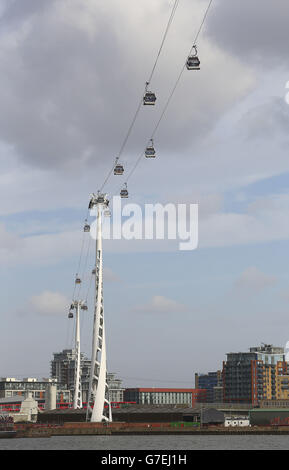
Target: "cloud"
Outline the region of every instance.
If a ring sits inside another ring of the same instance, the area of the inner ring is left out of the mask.
[[[111,282],[120,282],[121,280],[110,268],[104,267],[103,270],[103,275],[104,281]]]
[[[168,298],[159,295],[155,295],[147,304],[136,306],[135,310],[139,312],[150,313],[173,313],[182,312],[186,310],[186,306],[182,304]]]
[[[282,64],[287,66],[288,60],[288,25],[289,5],[287,0],[253,0],[236,0],[232,2],[225,2],[216,0],[214,8],[211,11],[207,21],[207,33],[219,46],[235,55],[242,58],[245,63],[262,63],[268,70],[268,66]]]
[[[65,311],[69,306],[69,300],[62,294],[58,292],[44,291],[37,295],[31,296],[28,301],[28,311],[40,315],[48,316],[51,315],[63,315]]]
[[[258,198],[247,206],[243,212],[221,212],[213,214],[204,220],[200,222],[200,226],[199,243],[200,247],[215,246],[225,246],[240,245],[256,243],[262,243],[279,240],[287,240],[289,236],[289,221],[288,217],[289,209],[289,195],[285,194],[273,194]]]
[[[264,243],[279,240],[287,240],[289,236],[289,194],[274,194],[257,198],[246,206],[242,212],[225,211],[222,202],[222,198],[215,195],[207,198],[199,198],[200,204],[204,203],[204,207],[199,220],[199,243],[198,248],[243,245],[257,243]],[[26,265],[44,266],[56,264],[72,257],[78,257],[82,238],[82,231],[58,226],[58,232],[21,236],[17,235],[6,228],[5,224],[0,224],[0,261],[3,266]],[[104,240],[104,248],[107,253],[146,252],[174,252],[178,251],[180,240],[123,240]],[[105,279],[110,282],[117,282],[121,280],[111,269],[107,268],[104,273]],[[50,225],[45,222],[44,228]]]
[[[48,169],[60,169],[67,173],[83,171],[93,168],[99,171],[107,170],[125,135],[143,90],[146,79],[154,61],[157,46],[161,40],[161,26],[166,24],[170,6],[167,1],[156,2],[152,0],[139,2],[113,0],[109,2],[73,0],[43,1],[29,1],[23,8],[23,0],[17,0],[8,5],[2,17],[3,28],[0,37],[0,140],[10,145],[19,159],[36,168]],[[218,119],[234,102],[247,93],[255,83],[253,74],[235,59],[209,43],[203,37],[202,46],[203,65],[202,74],[196,75],[186,73],[166,115],[166,124],[160,127],[160,137],[164,150],[172,152],[187,148],[206,135]],[[142,150],[161,112],[191,45],[192,17],[196,28],[203,12],[204,2],[196,2],[178,11],[162,55],[153,84],[158,97],[157,109],[143,110],[129,143],[127,158]],[[140,33],[146,30],[149,21],[150,35]]]
[[[57,264],[61,260],[79,254],[80,246],[81,234],[75,231],[71,232],[66,231],[61,233],[39,235],[23,237],[17,236],[7,230],[3,224],[0,227],[0,261],[2,265],[11,266],[18,265],[46,265]]]
[[[235,282],[235,287],[241,290],[248,290],[252,292],[259,292],[263,290],[273,286],[276,284],[277,280],[275,276],[271,276],[264,273],[254,266],[247,268]]]
[[[283,98],[275,97],[271,97],[266,103],[257,106],[251,109],[246,113],[243,116],[238,125],[240,130],[244,132],[244,136],[248,138],[258,138],[264,140],[269,140],[281,136],[287,135],[289,126],[289,111],[288,106]]]

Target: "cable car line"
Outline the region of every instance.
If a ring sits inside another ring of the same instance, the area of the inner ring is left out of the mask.
[[[180,81],[184,71],[188,63],[185,63],[182,68],[178,76],[174,86],[167,100],[159,119],[156,124],[150,138],[150,142],[153,139],[165,114],[174,94],[177,87]],[[193,44],[189,52],[189,57],[195,49],[196,52],[196,44],[208,14],[210,8],[212,4],[213,0],[210,0],[205,12],[200,26],[194,39]],[[137,159],[133,167],[129,173],[126,179],[126,184],[132,175],[135,171],[143,156],[142,152]]]
[[[151,72],[141,99],[139,102],[138,106],[128,130],[124,140],[121,146],[118,155],[118,159],[122,154],[129,138],[141,108],[143,104],[154,104],[156,98],[153,92],[148,92],[147,88],[151,81],[153,76],[160,56],[166,39],[178,6],[180,0],[175,0],[164,34],[157,55]],[[101,192],[114,171],[115,162],[113,166],[109,171],[103,183],[100,188]],[[152,99],[146,99],[144,98],[149,95],[150,95]],[[154,96],[154,102],[153,99],[153,94]]]
[[[151,95],[155,95],[151,92],[148,92],[147,87],[150,83],[155,72],[157,65],[159,59],[166,39],[171,25],[173,21],[180,0],[175,0],[170,15],[157,55],[150,74],[148,82],[146,84],[142,97],[139,102],[138,106],[128,130],[124,140],[121,146],[119,151],[118,156],[115,160],[104,181],[99,190],[102,191],[109,179],[113,173],[120,175],[124,172],[117,172],[116,169],[118,161],[122,154],[129,138],[141,108],[144,103],[144,98],[147,93],[151,93]],[[78,275],[80,268],[82,258],[83,250],[84,238],[83,236],[81,251],[77,270],[76,279],[79,279]],[[128,193],[126,183],[120,192],[122,197],[128,198]],[[75,283],[72,298],[74,298],[76,286]],[[85,220],[87,221],[88,213]]]
[[[184,63],[175,83],[158,120],[155,126],[145,149],[142,151],[129,173],[124,184],[121,188],[119,193],[122,198],[128,198],[129,194],[127,187],[128,181],[134,173],[137,167],[144,155],[148,158],[154,158],[156,154],[154,148],[153,139],[166,112],[186,67],[190,70],[199,70],[197,61],[192,61],[190,65],[191,68],[188,67],[188,61],[192,56],[198,59],[197,54],[197,48],[196,44],[206,19],[213,0],[210,0],[203,17],[202,21],[195,37],[186,62]],[[102,185],[100,191],[102,190],[113,172],[118,175],[122,175],[124,171],[123,167],[118,161],[125,147],[135,123],[140,110],[143,104],[154,104],[156,96],[153,103],[144,103],[145,94],[140,101],[130,126],[120,149],[118,156],[115,160],[113,165]],[[145,93],[149,93],[154,94],[147,89],[153,76],[163,47],[170,27],[174,17],[180,0],[175,0],[169,20],[155,61],[148,82],[146,82]],[[80,255],[72,299],[74,298],[76,286],[79,285],[79,294],[82,286],[81,280],[78,276],[80,269],[83,254],[84,244],[84,237],[83,235]],[[92,273],[86,297],[86,302],[91,288],[93,275]],[[87,219],[89,214],[90,204],[89,206],[84,227],[88,227]],[[89,245],[86,256],[84,271],[86,268],[89,251]],[[83,232],[88,232],[89,230],[84,228]],[[194,56],[192,54],[194,50]],[[118,165],[118,170],[116,169]]]
[[[172,23],[174,17],[180,0],[175,0],[175,2],[165,31],[162,42],[157,55],[155,62],[150,75],[147,83],[150,84],[151,81],[155,71],[156,67],[158,61],[164,44],[170,27]]]

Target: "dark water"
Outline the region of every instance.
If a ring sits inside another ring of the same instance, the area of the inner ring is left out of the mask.
[[[242,435],[238,436],[64,436],[45,438],[0,439],[0,450],[289,450],[289,436],[251,436]]]

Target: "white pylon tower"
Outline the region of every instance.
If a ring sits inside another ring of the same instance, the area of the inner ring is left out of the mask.
[[[80,409],[83,407],[82,398],[81,375],[81,360],[80,337],[80,309],[87,310],[87,307],[85,302],[77,300],[73,302],[72,306],[76,309],[76,316],[75,339],[75,362],[74,385],[74,390],[73,409]]]
[[[108,208],[109,202],[106,195],[99,192],[97,195],[93,194],[89,204],[89,209],[96,208],[97,221],[96,222],[96,253],[95,276],[95,303],[93,327],[92,353],[87,412],[87,421],[88,419],[88,413],[91,412],[90,422],[94,422],[111,421],[111,408],[109,400],[109,394],[107,382],[106,357],[105,328],[104,323],[103,300],[103,273],[102,250],[102,218],[104,210]],[[106,412],[105,403],[107,406],[108,413]]]

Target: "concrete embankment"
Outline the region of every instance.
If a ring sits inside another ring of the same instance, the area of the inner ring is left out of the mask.
[[[178,427],[155,423],[151,424],[143,424],[139,425],[123,423],[113,423],[106,425],[95,423],[65,423],[62,425],[40,425],[24,424],[15,426],[18,438],[37,438],[47,438],[53,436],[93,435],[184,435],[225,435],[229,436],[236,435],[289,435],[289,428],[281,427],[270,427],[238,428],[210,427],[206,428],[184,427]]]

